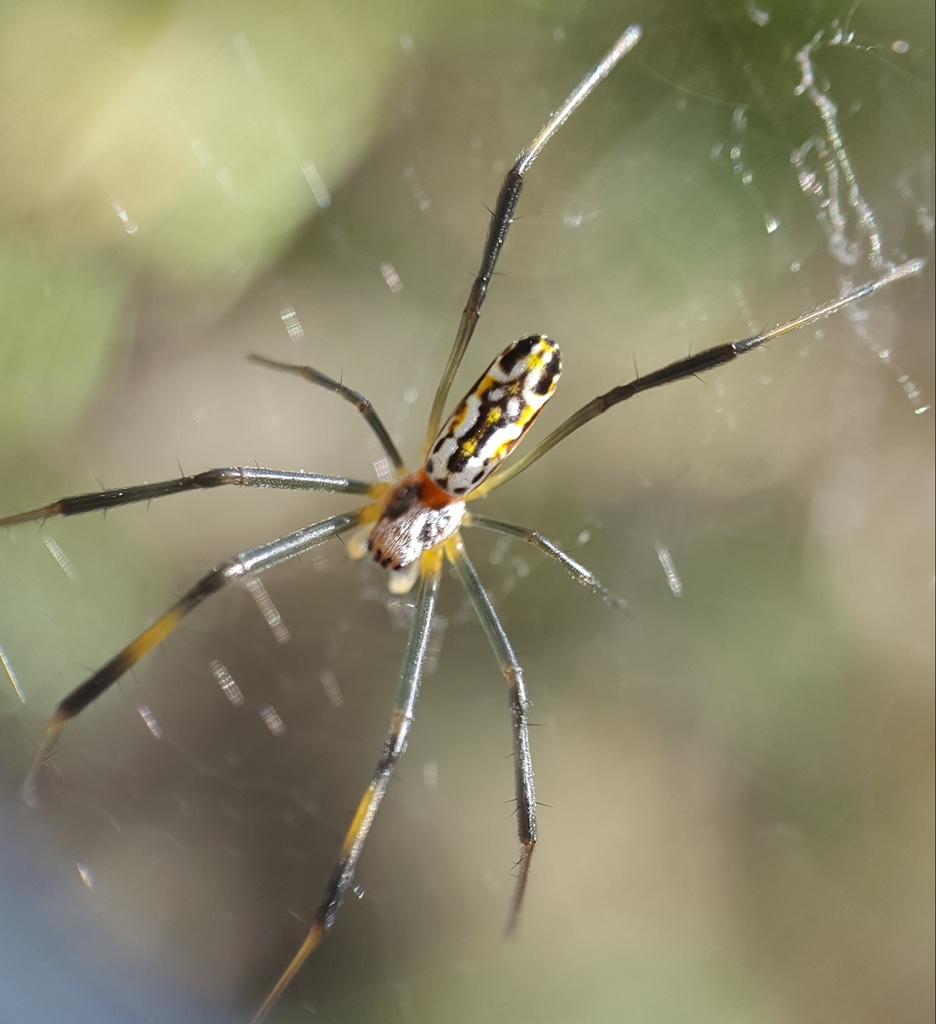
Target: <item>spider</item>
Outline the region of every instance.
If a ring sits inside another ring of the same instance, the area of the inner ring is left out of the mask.
[[[415,606],[388,733],[371,782],[357,806],[308,934],[255,1015],[254,1024],[266,1015],[308,957],[332,927],[354,875],[367,836],[397,762],[406,749],[427,652],[444,561],[450,562],[466,591],[507,684],[512,722],[517,827],[520,850],[506,932],[515,927],[526,890],[538,832],[524,673],[464,546],[462,528],[476,527],[532,544],[611,606],[626,610],[628,605],[605,588],[593,574],[536,531],[471,512],[467,506],[526,469],[574,431],[613,406],[644,391],[706,372],[781,336],[814,323],[900,279],[920,273],[923,261],[909,261],[839,298],[752,337],[706,349],[601,394],[565,420],[530,452],[504,469],[502,463],[522,439],[557,386],[562,367],[558,344],[537,333],[513,342],[497,356],[443,423],[448,395],[476,325],[529,168],[564,122],[640,39],[640,27],[631,26],[569,96],[508,170],[494,209],[481,261],[432,405],[419,468],[410,472],[374,407],[361,394],[315,370],[253,355],[255,364],[295,375],[354,404],[376,437],[397,474],[394,483],[375,483],[318,474],[246,467],[217,468],[167,481],[63,498],[39,508],[0,519],[3,527],[147,501],[191,490],[228,486],[256,487],[362,495],[370,500],[355,511],[340,514],[231,557],[206,574],[154,623],[69,694],[56,707],[23,788],[25,798],[34,804],[39,777],[65,723],[83,710],[175,629],[188,613],[231,581],[252,577],[333,538],[347,535],[351,557],[370,556],[390,572],[389,588],[400,595],[417,586]]]

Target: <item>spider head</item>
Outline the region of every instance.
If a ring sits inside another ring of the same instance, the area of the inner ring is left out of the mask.
[[[426,474],[424,470],[418,470],[403,478],[388,491],[384,498],[380,516],[370,534],[367,545],[368,552],[381,566],[393,570],[404,569],[415,561],[425,552],[441,544],[457,530],[465,513],[465,504],[437,486]]]

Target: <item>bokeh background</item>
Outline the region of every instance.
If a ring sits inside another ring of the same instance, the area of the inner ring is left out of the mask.
[[[514,855],[509,723],[503,681],[456,582],[445,579],[435,670],[425,681],[410,748],[389,790],[340,921],[272,1015],[272,1021],[385,1022],[913,1022],[933,1019],[933,29],[932,5],[563,0],[507,5],[485,1],[35,2],[0,9],[0,515],[73,493],[242,463],[370,477],[380,450],[354,411],[333,397],[245,362],[247,352],[312,364],[369,395],[411,460],[458,320],[502,174],[548,114],[629,22],[641,22],[645,39],[554,140],[533,169],[456,394],[515,336],[545,330],[562,345],[566,373],[539,434],[596,393],[675,358],[795,315],[874,275],[852,206],[842,200],[856,262],[839,259],[790,159],[798,149],[829,195],[824,126],[795,57],[811,40],[815,85],[831,99],[858,190],[875,215],[886,261],[926,256],[925,275],[722,370],[639,398],[593,423],[484,504],[483,512],[540,528],[633,604],[632,621],[607,609],[534,551],[473,532],[467,542],[527,671],[542,835],[519,936],[502,940]],[[17,791],[52,706],[221,558],[347,507],[341,498],[229,490],[15,530],[0,537],[0,643],[26,701],[0,676],[0,1022],[247,1020],[302,938],[352,810],[379,754],[406,633],[406,603],[390,602],[379,568],[350,562],[338,541],[262,578],[291,635],[278,644],[245,588],[218,595],[66,731],[32,812]],[[223,665],[244,695],[239,707],[226,700],[212,663]]]

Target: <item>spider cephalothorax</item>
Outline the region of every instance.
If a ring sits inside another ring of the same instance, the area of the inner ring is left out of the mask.
[[[440,545],[458,529],[465,514],[465,503],[456,499],[440,488],[421,469],[406,476],[389,490],[384,500],[379,519],[372,528],[367,544],[367,549],[378,564],[392,570],[401,570],[416,562],[423,552]]]

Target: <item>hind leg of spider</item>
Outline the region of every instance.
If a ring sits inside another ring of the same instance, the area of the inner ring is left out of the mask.
[[[401,474],[405,471],[403,459],[371,402],[359,393],[309,366],[283,363],[263,356],[253,354],[248,357],[251,361],[268,368],[295,374],[309,382],[337,394],[357,408],[375,435],[393,464],[396,471]]]
[[[527,885],[531,860],[537,840],[536,806],[527,714],[527,699],[522,670],[491,602],[465,550],[460,534],[456,533],[445,542],[446,555],[455,567],[494,652],[503,675],[507,683],[512,721],[517,825],[520,848],[515,888],[504,933],[510,935],[516,926]]]
[[[307,551],[359,524],[375,506],[366,506],[361,510],[336,516],[256,548],[248,550],[222,563],[202,578],[176,602],[153,624],[68,695],[57,705],[22,789],[23,798],[30,804],[36,804],[35,793],[38,773],[51,755],[57,737],[66,722],[86,708],[144,656],[162,642],[179,624],[184,617],[204,600],[233,580],[254,575]]]
[[[332,927],[345,894],[350,886],[367,836],[396,764],[405,750],[412,723],[430,635],[441,573],[442,553],[439,548],[422,555],[420,588],[402,665],[389,729],[381,756],[371,782],[360,801],[342,845],[339,857],[303,943],[258,1010],[251,1024],[256,1024],[264,1018],[308,957]]]
[[[532,450],[506,467],[495,472],[470,493],[470,499],[475,500],[484,496],[525,470],[573,432],[619,403],[651,389],[693,377],[723,365],[777,338],[832,316],[859,300],[867,297],[901,280],[920,275],[926,263],[925,259],[913,259],[892,268],[885,274],[854,289],[836,299],[752,337],[715,346],[669,364],[655,371],[618,386],[588,402],[564,421]]]
[[[331,493],[346,493],[379,497],[386,489],[386,485],[317,474],[246,467],[214,468],[197,474],[160,482],[66,497],[39,508],[0,519],[0,527],[10,527],[31,521],[40,521],[57,516],[73,516],[151,500],[192,490],[213,488],[226,485],[292,490],[321,491]]]
[[[521,540],[538,548],[567,570],[573,578],[599,596],[606,603],[628,614],[633,614],[629,604],[603,586],[594,574],[571,558],[550,540],[537,532],[521,526],[469,513],[463,518],[462,527],[477,527]]]
[[[641,27],[634,25],[626,29],[608,52],[570,94],[527,147],[519,155],[503,181],[491,219],[480,265],[461,316],[456,336],[433,401],[427,427],[423,453],[424,460],[438,433],[447,397],[475,328],[501,250],[508,233],[524,182],[524,176],[547,143],[571,115],[624,56],[634,48],[641,36]]]

